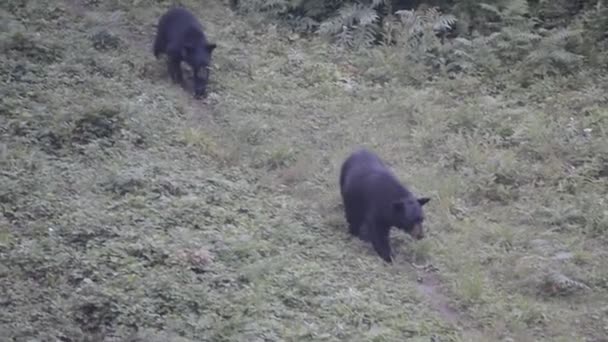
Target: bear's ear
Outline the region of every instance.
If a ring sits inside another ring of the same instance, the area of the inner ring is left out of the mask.
[[[212,53],[217,46],[217,44],[213,43],[208,43],[206,47],[208,52],[211,53]]]
[[[405,211],[405,204],[403,201],[399,200],[392,203],[392,207],[394,212],[401,213]]]
[[[430,201],[430,198],[426,197],[421,197],[423,198],[418,198],[418,203],[421,205],[419,206],[423,206]]]

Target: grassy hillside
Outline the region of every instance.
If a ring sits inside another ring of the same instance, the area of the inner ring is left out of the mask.
[[[274,25],[255,24],[233,14],[225,1],[183,1],[201,17],[211,40],[217,43],[208,98],[202,102],[170,82],[163,60],[155,60],[151,52],[155,23],[170,2],[145,0],[116,1],[72,0],[41,2],[18,0],[0,4],[0,212],[0,336],[7,341],[605,341],[608,331],[608,209],[608,77],[593,70],[537,81],[524,89],[505,72],[500,85],[477,77],[433,75],[390,49],[356,53],[337,50],[316,39],[304,40]],[[401,232],[393,232],[392,245],[397,256],[393,265],[384,264],[369,245],[348,236],[337,185],[340,163],[358,145],[376,150],[416,194],[433,197],[426,209],[428,237],[417,243]],[[416,270],[411,263],[430,265]]]

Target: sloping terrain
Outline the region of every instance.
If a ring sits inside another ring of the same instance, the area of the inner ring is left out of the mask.
[[[604,341],[608,333],[607,195],[608,191],[608,79],[592,72],[538,82],[525,89],[507,82],[499,93],[491,82],[475,78],[431,77],[413,62],[385,57],[393,51],[355,54],[337,50],[318,40],[303,40],[273,25],[257,26],[232,13],[226,3],[218,1],[183,1],[200,16],[211,40],[217,42],[209,97],[201,102],[169,81],[163,60],[155,60],[150,51],[156,22],[170,1],[105,1],[73,0],[42,2],[19,0],[1,4],[0,201],[0,332],[3,340],[26,341],[341,341]],[[376,150],[416,194],[433,197],[426,209],[428,238],[416,243],[400,232],[393,233],[392,244],[397,257],[393,265],[385,265],[370,246],[348,236],[337,187],[340,162],[359,145]],[[411,263],[433,266],[417,270]]]

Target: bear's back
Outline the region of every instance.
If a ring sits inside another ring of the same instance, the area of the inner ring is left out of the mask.
[[[159,31],[170,36],[176,36],[186,34],[189,30],[200,31],[202,34],[202,26],[194,14],[185,8],[181,7],[172,7],[159,19]]]
[[[364,197],[372,202],[387,202],[401,197],[407,195],[407,191],[392,172],[377,155],[370,151],[362,148],[352,153],[343,165],[340,178],[341,190],[344,195],[352,194],[359,198]]]

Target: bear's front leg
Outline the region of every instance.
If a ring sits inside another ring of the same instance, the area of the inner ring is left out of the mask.
[[[368,242],[372,242],[372,233],[370,227],[367,223],[364,222],[360,227],[358,233],[359,234],[358,237],[363,241]]]
[[[392,263],[392,254],[389,242],[389,238],[388,229],[383,227],[373,226],[375,227],[370,226],[370,231],[372,243],[375,250],[382,259],[389,263]]]
[[[179,84],[183,84],[183,79],[181,67],[181,63],[182,59],[181,50],[174,45],[167,48],[167,54],[168,55],[167,62],[167,67],[171,78],[175,83]]]
[[[167,65],[170,76],[173,82],[177,84],[182,84],[183,82],[182,69],[181,71],[180,63],[181,63],[180,59],[174,57],[170,57],[167,62]]]

